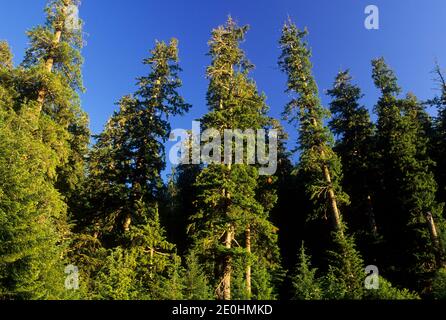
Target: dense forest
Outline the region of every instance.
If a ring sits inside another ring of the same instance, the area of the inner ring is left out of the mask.
[[[313,70],[306,29],[299,29],[290,18],[284,24],[281,38],[270,46],[280,46],[281,54],[276,63],[287,79],[282,85],[289,102],[283,108],[283,120],[270,117],[265,93],[260,92],[251,74],[253,66],[241,47],[250,27],[239,25],[231,18],[211,31],[206,75],[209,85],[206,95],[208,111],[200,120],[202,128],[277,130],[278,134],[277,172],[271,176],[259,174],[259,165],[234,163],[178,164],[166,180],[162,178],[168,162],[165,146],[171,135],[171,118],[184,116],[192,107],[181,95],[182,80],[177,39],[157,41],[144,61],[147,73],[137,76],[137,89],[117,101],[118,108],[98,136],[90,136],[88,116],[81,107],[83,48],[82,20],[74,27],[69,10],[78,0],[49,0],[46,9],[46,23],[28,31],[29,46],[21,63],[16,66],[7,41],[0,42],[0,300],[70,299],[131,300],[227,300],[446,299],[446,218],[444,204],[446,193],[446,75],[433,61],[438,95],[421,102],[414,94],[402,92],[396,74],[382,57],[370,61],[371,76],[381,96],[374,106],[362,106],[362,91],[354,82],[348,69],[333,75],[333,87],[327,92],[331,104],[323,107]],[[287,120],[298,135],[298,141],[291,141],[280,122]],[[437,109],[435,116],[426,111],[429,106]],[[72,272],[78,273],[79,287],[74,280]]]

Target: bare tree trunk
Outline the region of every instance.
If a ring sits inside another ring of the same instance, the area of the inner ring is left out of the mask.
[[[332,209],[332,219],[333,225],[336,231],[339,232],[343,237],[343,232],[340,213],[337,204],[337,202],[334,190],[332,185],[332,181],[331,177],[330,172],[327,165],[324,165],[323,168],[325,179],[328,185],[328,191],[331,209]]]
[[[436,226],[434,219],[430,211],[426,213],[426,218],[427,224],[431,237],[432,242],[434,246],[434,249],[436,258],[437,266],[440,267],[444,265],[443,261],[441,244]]]
[[[154,256],[154,251],[155,251],[153,247],[152,246],[149,250],[149,276],[152,280],[153,278],[153,274],[154,266],[153,268],[154,260],[153,262]]]
[[[130,227],[131,225],[132,219],[130,214],[127,214],[124,220],[123,226],[124,232],[126,232],[130,231]]]
[[[251,229],[250,225],[248,225],[246,231],[246,249],[248,257],[248,261],[246,269],[246,290],[248,299],[251,299],[252,292],[251,273],[252,273],[251,266],[251,260],[250,262],[251,254]]]
[[[229,255],[228,253],[224,259],[224,265],[223,269],[224,269],[222,285],[223,285],[222,291],[223,295],[222,296],[223,300],[231,300],[231,286],[232,264],[232,259],[230,253]],[[232,242],[234,237],[234,229],[231,225],[226,233],[226,237],[225,242],[226,249],[230,250],[232,246]]]
[[[228,252],[223,259],[223,276],[221,284],[222,288],[218,288],[218,296],[220,300],[231,300],[231,287],[232,265],[232,258],[230,253],[229,253],[232,247],[232,243],[235,237],[234,225],[229,224],[225,236],[224,244]],[[225,189],[223,189],[223,196],[230,200],[232,195]],[[228,164],[228,169],[231,170],[232,164]]]
[[[154,250],[153,248],[150,248],[150,262],[149,262],[151,266],[153,264]]]
[[[367,196],[368,215],[369,224],[370,230],[372,234],[375,238],[378,236],[378,231],[375,216],[373,208],[372,199],[370,195]]]
[[[337,201],[332,182],[330,171],[327,165],[323,164],[322,168],[323,172],[328,188],[328,192],[331,209],[332,215],[331,215],[334,228],[337,232],[339,232],[342,237],[344,236],[343,231],[341,217],[340,212],[338,208]],[[319,125],[315,117],[314,116],[311,120],[314,127],[318,127]],[[320,148],[321,157],[325,159],[325,153],[321,145]]]

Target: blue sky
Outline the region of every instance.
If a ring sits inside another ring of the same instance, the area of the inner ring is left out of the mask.
[[[322,93],[332,85],[334,77],[340,69],[349,68],[355,80],[361,87],[365,95],[363,102],[371,110],[378,96],[371,79],[370,59],[383,55],[396,73],[404,92],[411,91],[421,99],[431,98],[436,93],[431,72],[436,58],[446,69],[446,1],[442,0],[223,0],[126,0],[83,0],[80,10],[81,18],[84,19],[87,45],[83,52],[85,59],[84,80],[87,91],[82,97],[83,106],[90,116],[92,132],[98,133],[116,108],[115,102],[124,95],[135,91],[135,77],[148,73],[141,63],[156,40],[168,40],[172,37],[179,38],[183,83],[182,93],[193,108],[187,116],[171,121],[174,128],[190,128],[192,120],[200,117],[207,109],[205,99],[207,84],[205,70],[210,61],[206,54],[211,29],[223,23],[229,14],[241,24],[249,24],[251,29],[243,46],[249,58],[257,66],[252,75],[261,90],[266,93],[272,116],[279,117],[288,98],[284,91],[285,79],[278,69],[277,62],[279,54],[278,41],[282,24],[289,15],[300,27],[307,26],[310,32],[309,40],[313,51],[314,72],[320,88],[323,101],[326,106],[329,100]],[[45,0],[0,0],[0,38],[8,41],[12,47],[16,63],[20,62],[27,44],[26,30],[43,21]],[[370,4],[378,5],[380,12],[380,30],[365,30],[364,25],[364,8]]]

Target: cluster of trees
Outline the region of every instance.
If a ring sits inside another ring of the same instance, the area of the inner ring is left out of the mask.
[[[259,91],[250,73],[253,67],[240,46],[249,30],[231,19],[212,31],[209,47],[210,64],[206,73],[209,83],[207,95],[208,113],[201,118],[203,128],[226,129],[275,129],[279,131],[278,170],[274,176],[261,176],[257,166],[244,164],[179,165],[165,182],[160,175],[166,167],[165,144],[170,134],[170,118],[186,114],[191,107],[180,94],[181,82],[177,40],[156,43],[144,63],[149,72],[138,79],[138,89],[117,102],[119,107],[91,147],[87,116],[81,109],[79,96],[83,90],[81,72],[82,24],[73,25],[69,8],[79,3],[75,0],[50,0],[46,9],[47,23],[28,32],[30,45],[21,64],[14,67],[8,44],[0,41],[0,299],[385,299],[446,298],[445,215],[443,201],[446,196],[446,82],[439,67],[435,69],[440,86],[440,95],[428,101],[419,101],[412,93],[402,97],[395,74],[382,58],[372,61],[372,79],[382,94],[375,107],[377,123],[371,121],[368,109],[361,105],[362,92],[347,71],[339,72],[328,94],[331,98],[329,109],[323,108],[312,71],[311,52],[306,39],[307,31],[298,29],[291,21],[285,23],[280,41],[279,67],[287,77],[285,89],[291,98],[284,110],[284,116],[300,134],[297,149],[300,161],[294,165],[286,148],[287,136],[278,120],[269,116],[265,95]],[[64,269],[68,265],[75,265],[80,273],[78,290],[66,290]],[[379,288],[371,289],[365,287],[366,265],[376,265],[380,270]],[[439,115],[433,119],[425,110],[427,106],[437,106]]]

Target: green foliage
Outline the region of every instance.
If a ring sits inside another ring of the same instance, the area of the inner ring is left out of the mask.
[[[280,68],[287,76],[287,88],[286,92],[292,95],[292,99],[286,106],[284,116],[289,122],[299,124],[299,148],[300,154],[299,169],[307,178],[305,188],[308,195],[315,202],[313,217],[322,215],[328,210],[328,190],[333,189],[336,195],[336,199],[339,205],[349,202],[348,197],[342,190],[340,183],[342,176],[340,160],[333,151],[333,137],[328,128],[324,124],[324,120],[329,116],[329,112],[322,106],[318,94],[318,88],[312,72],[311,52],[305,39],[308,32],[299,30],[293,22],[289,21],[284,25],[280,42],[282,52],[279,63]],[[328,182],[322,170],[327,167],[331,175],[332,183]]]
[[[0,41],[0,67],[4,68],[8,68],[8,69],[12,68],[13,63],[12,62],[13,56],[10,50],[8,43],[5,41]]]
[[[97,285],[99,296],[105,299],[181,299],[183,288],[181,277],[181,262],[175,251],[175,246],[167,241],[159,216],[159,202],[162,201],[163,187],[161,172],[165,166],[164,144],[170,133],[169,117],[186,112],[189,108],[177,91],[181,84],[179,76],[177,41],[173,39],[169,44],[157,42],[149,58],[143,62],[151,68],[149,75],[139,78],[139,89],[135,95],[124,97],[120,103],[120,110],[111,118],[102,134],[98,136],[97,142],[90,155],[88,180],[84,191],[86,201],[86,216],[78,216],[84,232],[90,233],[100,240],[101,245],[111,250],[106,265],[102,267],[101,272],[93,278]],[[114,279],[121,271],[123,275],[122,279]]]
[[[65,275],[62,258],[66,243],[65,239],[69,233],[68,228],[65,222],[66,207],[57,191],[48,177],[48,172],[54,171],[57,164],[54,152],[40,141],[34,138],[33,131],[25,120],[16,115],[14,111],[10,110],[8,104],[11,98],[0,84],[0,237],[0,297],[7,299],[57,299],[63,297]]]
[[[60,75],[59,79],[70,86],[74,90],[83,90],[81,67],[83,60],[80,51],[84,44],[82,37],[82,21],[79,19],[79,24],[73,27],[68,21],[70,13],[69,8],[70,5],[80,6],[79,0],[49,0],[45,9],[47,17],[45,25],[36,27],[27,32],[30,42],[30,47],[26,52],[23,64],[27,68],[35,66],[44,65],[50,57],[54,62],[54,68],[52,72],[55,75]],[[60,42],[56,42],[56,32],[61,31],[61,38]]]
[[[403,97],[395,74],[382,58],[372,60],[372,77],[381,94],[375,108],[377,123],[373,123],[366,107],[360,105],[361,89],[353,83],[348,71],[339,72],[328,94],[331,98],[330,111],[323,107],[313,72],[306,30],[300,30],[290,20],[284,25],[280,42],[280,68],[287,76],[287,93],[292,97],[284,112],[284,118],[297,127],[299,163],[294,167],[286,147],[287,135],[278,121],[269,117],[266,98],[250,75],[254,67],[241,47],[250,27],[238,25],[230,16],[225,25],[213,29],[209,46],[210,64],[206,71],[209,85],[206,97],[209,110],[202,118],[203,129],[215,129],[222,135],[225,129],[275,129],[279,130],[278,171],[273,177],[260,176],[258,165],[234,164],[179,165],[166,184],[161,175],[166,168],[165,144],[171,132],[170,118],[185,114],[190,108],[180,93],[181,86],[178,41],[157,42],[143,63],[148,69],[147,75],[137,78],[137,91],[119,100],[119,106],[91,148],[87,114],[82,111],[80,95],[84,90],[82,76],[83,21],[74,26],[69,8],[81,5],[79,0],[48,0],[45,23],[28,31],[29,45],[22,63],[16,67],[8,43],[0,40],[0,300],[65,299],[138,300],[208,300],[223,297],[222,284],[229,274],[232,299],[271,300],[281,298],[285,266],[295,267],[287,278],[294,300],[404,300],[421,298],[416,291],[436,299],[446,299],[444,199],[446,195],[446,81],[438,64],[435,71],[441,94],[423,104],[411,93]],[[379,289],[365,289],[365,261],[373,261],[387,278],[379,277]],[[80,290],[65,289],[66,265],[75,265],[80,271]],[[297,264],[288,254],[295,255],[297,239],[305,239],[312,257],[301,247]],[[326,223],[328,210],[334,219],[337,232],[330,233]],[[342,219],[344,214],[361,250],[360,254],[353,237],[347,234]],[[437,106],[438,114],[432,119],[425,105]]]
[[[441,214],[443,205],[437,202],[435,195],[438,188],[432,172],[433,163],[427,151],[428,137],[426,130],[428,117],[422,106],[412,94],[403,99],[399,99],[397,95],[400,91],[394,74],[382,58],[373,61],[373,76],[376,86],[382,91],[382,95],[376,107],[376,111],[378,115],[377,136],[377,145],[379,181],[382,188],[377,190],[377,199],[378,217],[383,225],[383,234],[387,241],[393,242],[392,251],[383,253],[391,264],[398,265],[397,270],[403,274],[407,272],[416,273],[422,277],[435,270],[442,254],[431,237],[428,227],[426,216],[430,213],[434,219],[437,229],[441,233],[444,227],[444,220]]]
[[[95,299],[112,300],[179,300],[183,298],[184,285],[184,281],[181,276],[183,272],[180,264],[179,257],[174,254],[167,254],[157,251],[144,250],[144,246],[140,245],[133,248],[127,248],[117,247],[110,250],[105,261],[95,276],[93,280],[94,285]]]
[[[432,295],[435,299],[439,299],[443,300],[446,299],[446,269],[442,268],[437,271],[437,272],[433,280],[432,289]]]
[[[371,300],[417,300],[421,298],[418,295],[418,294],[412,292],[407,289],[400,289],[396,288],[389,282],[385,279],[379,276],[379,290],[366,290],[366,294],[365,298]]]
[[[160,175],[165,166],[164,157],[164,144],[170,133],[170,126],[167,120],[170,116],[185,113],[190,108],[176,90],[182,85],[179,76],[177,41],[173,39],[170,44],[158,41],[149,58],[143,62],[152,69],[148,76],[139,78],[139,88],[135,96],[126,96],[120,102],[120,109],[109,121],[103,133],[97,137],[97,142],[91,153],[89,165],[89,180],[87,184],[87,193],[92,195],[90,203],[94,204],[86,222],[87,226],[95,226],[104,231],[104,236],[120,235],[127,228],[126,223],[137,225],[144,222],[145,218],[139,207],[150,207],[151,215],[161,197],[162,183]]]
[[[373,191],[375,187],[373,170],[374,168],[374,126],[372,123],[367,109],[358,103],[362,96],[360,88],[352,83],[352,78],[348,71],[340,71],[336,77],[333,87],[326,93],[333,98],[330,104],[330,109],[333,116],[330,122],[330,127],[335,135],[338,137],[334,149],[341,159],[344,176],[342,183],[343,188],[350,196],[351,204],[344,211],[344,215],[351,228],[355,230],[359,233],[377,236],[372,203],[374,199]]]
[[[116,248],[110,252],[106,259],[104,265],[99,272],[95,280],[97,288],[96,289],[98,293],[98,298],[108,300],[130,300],[138,298],[139,292],[135,277],[136,275],[134,271],[137,264],[135,255],[120,248]]]
[[[212,290],[209,286],[209,282],[207,277],[203,270],[203,269],[197,256],[194,252],[191,252],[186,258],[185,262],[187,267],[186,268],[183,275],[184,283],[184,300],[212,300],[213,298]]]
[[[329,270],[324,280],[324,294],[327,299],[346,299],[350,300],[363,298],[364,293],[364,278],[365,280],[364,264],[362,258],[356,249],[353,238],[349,237],[345,237],[338,233],[334,235],[336,248],[330,252]]]
[[[45,115],[36,120],[32,112],[36,105],[32,91],[39,83],[39,72],[35,69],[14,68],[12,64],[12,55],[6,43],[2,42],[0,46],[0,191],[0,294],[3,299],[53,299],[70,298],[64,287],[65,276],[64,267],[70,233],[66,215],[67,208],[54,184],[57,178],[57,169],[61,164],[61,155],[66,153],[59,138],[64,135],[63,130],[52,117]]]
[[[272,271],[278,267],[278,253],[276,229],[268,219],[268,214],[276,199],[272,192],[263,192],[257,167],[244,164],[227,165],[211,164],[202,170],[196,181],[197,195],[196,202],[197,212],[192,218],[191,232],[193,232],[194,246],[200,253],[200,258],[204,261],[207,274],[220,267],[220,274],[212,285],[219,290],[221,284],[220,280],[224,267],[219,261],[232,258],[233,299],[249,298],[244,286],[244,271],[247,265],[251,265],[254,277],[259,276],[257,280],[253,280],[253,286],[269,287],[266,269]],[[226,25],[213,29],[209,54],[213,61],[206,71],[210,82],[207,95],[209,111],[202,119],[204,128],[215,128],[223,135],[223,129],[264,129],[271,121],[266,115],[267,108],[264,95],[259,93],[253,80],[249,78],[249,72],[253,67],[239,46],[244,39],[248,26],[239,27],[229,16]],[[251,230],[252,253],[248,254],[242,249],[247,227]],[[234,230],[234,238],[231,242],[231,248],[226,247],[222,240],[223,235],[229,230]],[[269,195],[267,201],[260,199],[259,194],[263,196]],[[254,293],[254,296],[262,297],[259,293]],[[256,258],[263,255],[263,259]]]
[[[35,73],[36,84],[27,91],[28,98],[36,99],[43,91],[45,99],[42,109],[41,116],[49,116],[58,126],[57,135],[58,145],[63,145],[57,153],[60,157],[60,164],[58,168],[58,174],[57,187],[71,204],[78,191],[84,173],[85,157],[87,153],[90,135],[88,127],[88,116],[81,110],[79,93],[84,91],[81,70],[83,59],[81,55],[81,50],[84,44],[81,19],[78,26],[73,26],[69,21],[69,5],[80,5],[78,0],[49,0],[45,10],[47,17],[45,25],[36,27],[28,32],[30,45],[26,52],[22,67]],[[53,67],[48,71],[49,61]],[[59,41],[57,35],[60,31]]]
[[[323,292],[321,288],[320,280],[316,277],[317,269],[311,267],[311,257],[306,254],[304,245],[302,244],[300,251],[298,264],[296,265],[296,269],[291,277],[293,288],[293,300],[320,300],[323,296]]]

